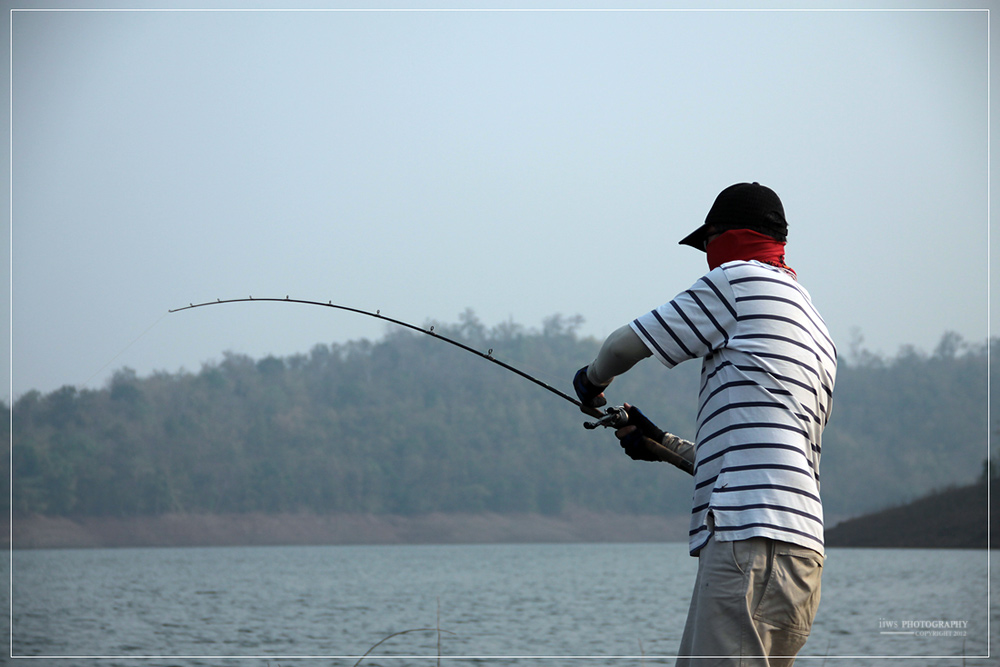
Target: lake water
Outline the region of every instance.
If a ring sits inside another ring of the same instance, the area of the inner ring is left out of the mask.
[[[441,664],[642,665],[674,663],[697,563],[682,544],[559,544],[439,546],[363,546],[15,551],[11,557],[11,628],[13,656],[32,656],[31,667],[86,664],[162,666],[227,665],[352,665],[375,644],[391,635],[360,664],[376,665]],[[813,632],[798,665],[973,665],[993,662],[971,657],[987,655],[990,614],[988,596],[989,564],[987,551],[935,550],[830,549],[824,570],[822,602]]]

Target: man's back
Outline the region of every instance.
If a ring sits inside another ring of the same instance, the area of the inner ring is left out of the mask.
[[[635,320],[632,327],[667,367],[694,357],[704,357],[699,402],[695,482],[690,547],[696,553],[709,537],[708,514],[711,509],[717,538],[729,541],[760,535],[798,544],[823,552],[823,518],[819,492],[819,465],[822,431],[831,412],[837,353],[823,321],[811,303],[808,293],[786,271],[754,261],[735,261],[716,268],[671,302]]]

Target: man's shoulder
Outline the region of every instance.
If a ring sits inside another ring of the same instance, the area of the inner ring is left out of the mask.
[[[709,273],[709,275],[718,272],[727,276],[731,281],[734,277],[749,276],[757,276],[779,278],[785,280],[789,280],[794,282],[794,278],[784,270],[776,266],[769,265],[756,260],[734,260],[721,265]]]
[[[761,286],[768,284],[782,284],[792,288],[806,296],[809,295],[798,281],[796,276],[779,267],[765,264],[756,260],[738,260],[723,264],[704,276],[710,280],[715,279],[725,281],[733,285]]]
[[[812,305],[812,300],[809,292],[798,280],[795,276],[778,267],[765,264],[755,260],[738,260],[723,264],[703,277],[715,284],[726,283],[736,297],[748,294],[773,294]]]

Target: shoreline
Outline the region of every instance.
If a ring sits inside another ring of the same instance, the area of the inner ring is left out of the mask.
[[[336,514],[322,515],[306,513],[187,514],[177,513],[143,517],[59,517],[39,515],[5,518],[6,528],[2,533],[6,548],[18,549],[256,546],[288,546],[351,545],[619,542],[687,542],[688,516],[625,515],[572,510],[558,515],[481,513],[436,513],[414,516],[357,514]]]

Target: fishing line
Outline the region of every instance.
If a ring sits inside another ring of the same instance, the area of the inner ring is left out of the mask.
[[[168,314],[207,306],[245,302],[274,302],[291,303],[326,307],[358,314],[381,320],[428,335],[472,353],[522,377],[573,404],[591,416],[602,417],[603,413],[594,408],[585,408],[579,400],[513,366],[494,357],[492,347],[485,353],[434,331],[434,326],[425,328],[383,315],[379,309],[374,312],[336,304],[331,301],[324,302],[291,298],[287,296],[283,298],[255,298],[251,296],[247,298],[241,298],[211,301],[197,304],[192,303],[186,306],[169,310]]]
[[[81,386],[81,388],[85,387],[98,375],[102,372],[130,348],[163,320],[169,313],[162,315],[154,322],[121,350],[105,364],[86,380]]]

